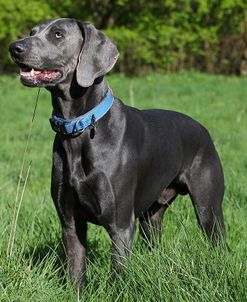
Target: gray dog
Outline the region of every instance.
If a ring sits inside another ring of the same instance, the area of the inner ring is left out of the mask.
[[[54,143],[51,192],[62,226],[63,240],[67,253],[71,277],[74,282],[80,283],[85,271],[87,221],[103,226],[110,235],[112,242],[112,264],[115,270],[121,270],[121,258],[129,255],[135,231],[135,218],[139,218],[143,236],[151,241],[153,235],[161,236],[162,218],[165,210],[178,195],[190,194],[199,224],[208,237],[216,244],[225,234],[224,220],[221,206],[224,192],[224,179],[220,161],[207,129],[189,117],[177,112],[162,110],[139,110],[125,105],[118,99],[113,96],[103,76],[111,70],[118,58],[118,50],[111,40],[88,23],[82,23],[73,19],[45,20],[33,28],[29,36],[10,44],[11,56],[21,69],[20,73],[22,84],[32,87],[44,87],[50,91],[52,96],[53,115],[50,120],[52,128],[57,132]]]

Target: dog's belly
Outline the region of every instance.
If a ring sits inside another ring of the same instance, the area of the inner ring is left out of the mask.
[[[174,170],[167,172],[164,168],[163,173],[163,175],[159,177],[156,177],[152,175],[147,175],[141,179],[137,188],[135,196],[135,206],[134,210],[135,212],[135,216],[138,217],[142,216],[155,201],[159,200],[162,194],[167,187],[175,180],[178,175],[179,171],[178,169],[174,169]]]
[[[139,217],[156,201],[161,200],[165,200],[169,197],[169,193],[164,193],[166,188],[178,181],[179,183],[179,176],[185,171],[190,169],[193,159],[199,151],[204,149],[207,145],[212,143],[210,138],[202,127],[197,122],[186,116],[172,111],[154,110],[148,110],[143,112],[146,121],[143,133],[143,140],[138,149],[138,176],[135,194],[135,216]],[[179,184],[176,190],[179,191],[182,184]],[[161,199],[162,191],[166,198]]]

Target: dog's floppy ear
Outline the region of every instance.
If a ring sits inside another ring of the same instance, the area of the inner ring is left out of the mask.
[[[117,60],[119,55],[118,51],[116,47],[110,39],[101,32],[96,29],[92,24],[86,22],[84,23],[77,22],[79,26],[83,32],[84,40],[82,49],[80,54],[78,63],[76,71],[76,76],[78,84],[83,87],[88,87],[92,85],[95,79],[105,74],[111,70],[115,64]]]

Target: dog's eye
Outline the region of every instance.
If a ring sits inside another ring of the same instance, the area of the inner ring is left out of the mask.
[[[60,32],[56,32],[55,35],[56,38],[59,39],[63,37],[63,36]]]

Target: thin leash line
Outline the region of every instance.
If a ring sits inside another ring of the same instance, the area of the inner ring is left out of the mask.
[[[13,256],[12,255],[13,249],[18,219],[20,209],[24,194],[28,177],[30,172],[31,166],[31,161],[29,164],[27,172],[24,181],[24,183],[21,194],[20,192],[23,176],[23,172],[26,161],[26,155],[27,155],[31,139],[31,137],[34,121],[36,114],[37,107],[40,93],[40,87],[37,94],[34,108],[31,121],[30,122],[28,134],[26,143],[23,155],[21,166],[18,178],[18,182],[15,200],[13,217],[12,220],[10,233],[8,241],[7,250],[7,257]]]

